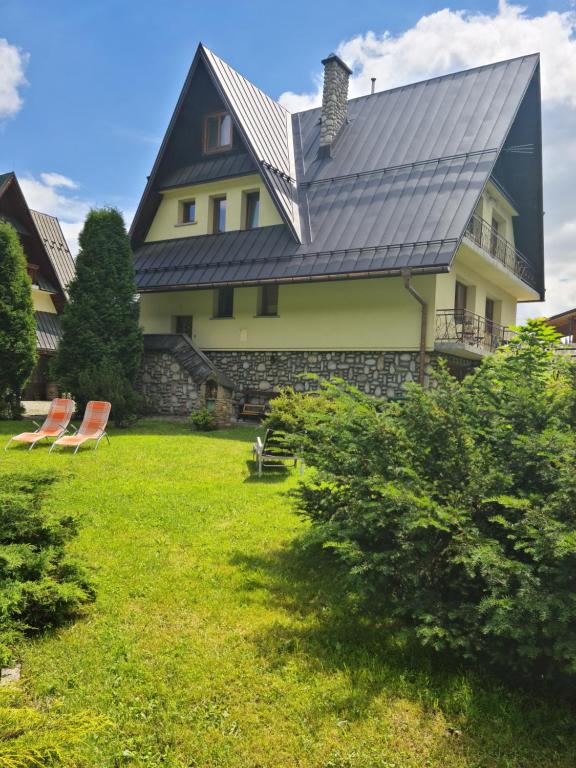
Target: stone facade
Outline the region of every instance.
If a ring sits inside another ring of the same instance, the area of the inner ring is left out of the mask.
[[[336,137],[347,119],[348,89],[350,70],[338,57],[333,54],[322,61],[324,68],[324,79],[320,134],[320,147],[329,147]]]
[[[202,407],[202,398],[201,385],[194,381],[190,375],[170,353],[158,351],[145,351],[141,363],[141,367],[136,384],[137,389],[143,396],[149,409],[155,413],[163,415],[188,415],[193,411]]]
[[[217,425],[221,427],[229,425],[235,419],[235,407],[232,391],[210,379],[202,383],[196,382],[190,374],[170,352],[145,350],[136,384],[137,389],[144,397],[148,408],[153,414],[176,416],[188,416],[194,411],[207,407],[214,415]]]
[[[419,357],[417,352],[393,352],[339,351],[335,352],[255,351],[206,351],[207,355],[218,369],[234,382],[239,390],[250,390],[269,391],[277,387],[289,385],[302,391],[314,388],[314,383],[299,378],[302,373],[312,373],[324,378],[339,377],[369,394],[379,397],[397,398],[403,394],[403,386],[406,382],[418,380]],[[432,364],[432,356],[427,356],[427,362]]]

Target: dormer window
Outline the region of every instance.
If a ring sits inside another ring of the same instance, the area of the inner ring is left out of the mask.
[[[209,153],[223,151],[232,147],[232,121],[229,113],[216,113],[205,118],[204,133],[204,152]]]

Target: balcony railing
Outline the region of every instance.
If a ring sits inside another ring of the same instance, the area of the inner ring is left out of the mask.
[[[501,235],[486,221],[477,215],[473,215],[466,228],[465,235],[484,251],[503,265],[516,276],[531,286],[535,286],[535,277],[533,269],[525,257],[507,240]]]
[[[503,326],[467,310],[457,309],[448,309],[446,310],[438,310],[436,314],[436,323],[435,340],[437,348],[451,349],[455,351],[466,350],[480,354],[493,352],[512,337],[512,332]]]

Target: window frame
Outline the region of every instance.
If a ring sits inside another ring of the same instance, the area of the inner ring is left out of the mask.
[[[214,289],[213,304],[213,319],[234,319],[234,286],[223,286],[222,287]],[[220,297],[224,291],[230,291],[230,314],[221,314],[221,303]]]
[[[203,136],[203,150],[204,154],[212,154],[227,151],[231,149],[233,145],[233,127],[232,118],[229,112],[223,111],[208,114],[204,117]],[[227,145],[219,144],[214,147],[208,147],[208,121],[212,119],[217,119],[218,121],[217,128],[218,140],[220,140],[222,120],[227,116],[230,120],[230,141]]]
[[[196,212],[196,198],[189,198],[191,199],[179,200],[179,219],[178,224],[182,225],[195,224],[197,223]],[[184,215],[184,211],[186,210],[186,206],[190,206],[192,203],[194,206],[194,218],[189,220],[185,220]]]
[[[219,211],[221,201],[227,202],[227,195],[216,195],[211,198],[211,234],[221,234],[226,232],[226,226],[227,208],[224,212],[224,229],[219,229],[219,220],[217,227],[217,210]]]
[[[178,334],[182,334],[187,335],[192,339],[193,327],[193,315],[174,315],[173,318],[174,332]],[[186,321],[187,325],[189,320],[189,332],[179,329],[181,325],[181,321]]]
[[[258,300],[256,317],[278,317],[279,315],[278,311],[279,303],[279,285],[270,283],[258,287]],[[265,308],[270,305],[268,303],[265,307],[265,293],[271,289],[275,290],[275,312],[264,312]]]
[[[245,230],[252,230],[258,228],[260,225],[261,200],[260,193],[260,189],[256,190],[244,191],[244,219],[243,224]],[[254,200],[255,198],[257,202],[257,220],[254,226],[249,226],[249,220],[251,204],[251,200]]]

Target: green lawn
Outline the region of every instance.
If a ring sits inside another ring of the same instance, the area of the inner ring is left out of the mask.
[[[205,435],[190,432],[183,426],[147,420],[129,431],[113,431],[111,448],[103,443],[97,452],[51,454],[42,446],[30,453],[18,448],[0,456],[0,473],[54,468],[62,479],[50,487],[48,504],[77,510],[83,515],[82,531],[72,547],[96,573],[98,599],[83,619],[55,633],[27,642],[21,650],[25,686],[39,705],[54,704],[67,714],[83,709],[108,716],[111,729],[87,744],[85,765],[100,768],[120,766],[278,767],[331,768],[574,767],[576,758],[573,712],[565,706],[510,692],[487,677],[441,666],[438,660],[408,649],[386,623],[360,620],[350,615],[337,571],[320,554],[306,554],[295,544],[306,525],[293,512],[285,492],[298,481],[295,475],[276,473],[259,482],[250,473],[250,443],[256,431],[249,427]],[[22,425],[0,423],[1,437],[22,429]]]

